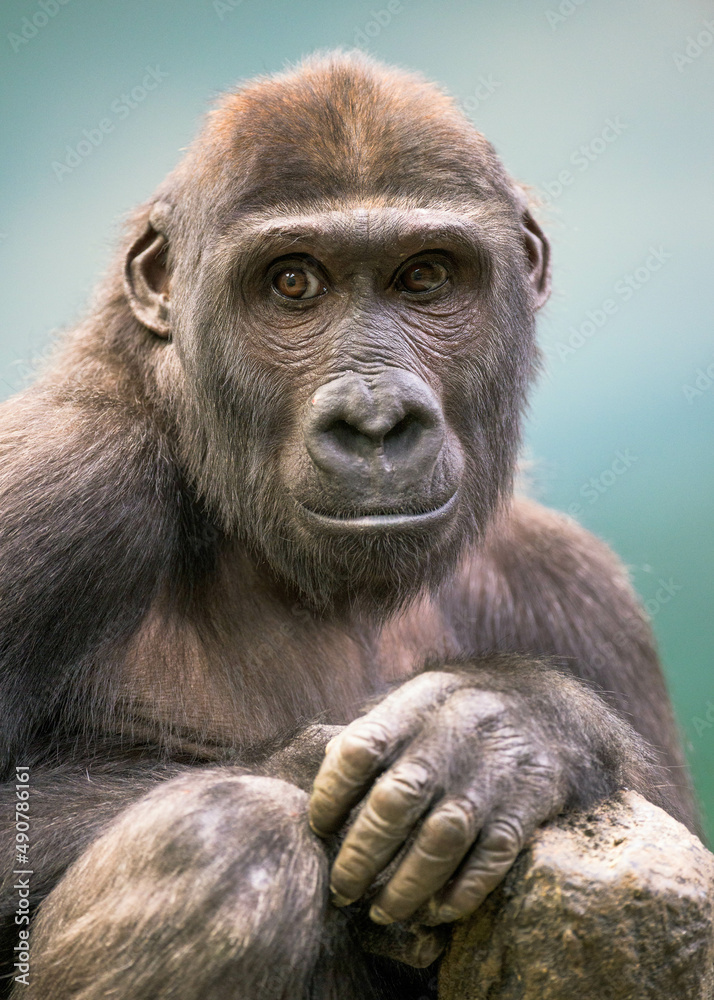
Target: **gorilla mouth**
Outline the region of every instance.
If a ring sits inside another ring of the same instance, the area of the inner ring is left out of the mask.
[[[390,530],[406,529],[423,527],[428,528],[440,522],[451,514],[456,505],[458,494],[458,489],[445,503],[435,508],[416,513],[401,512],[381,513],[372,513],[356,515],[330,515],[313,510],[298,502],[297,507],[301,514],[314,523],[334,531],[352,532],[357,531]]]

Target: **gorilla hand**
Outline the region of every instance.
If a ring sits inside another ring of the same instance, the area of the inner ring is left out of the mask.
[[[417,916],[421,923],[437,924],[455,920],[473,912],[509,870],[524,844],[537,827],[567,806],[585,805],[623,783],[638,784],[637,775],[625,774],[624,762],[633,751],[642,769],[647,766],[634,733],[594,693],[572,678],[542,664],[509,658],[485,666],[423,673],[402,685],[368,714],[354,721],[332,740],[314,784],[309,819],[314,830],[322,836],[338,831],[354,805],[363,800],[332,867],[331,886],[335,905],[346,905],[362,897],[373,881],[414,835],[396,870],[374,900],[370,912],[373,921],[384,924],[408,919],[427,903]],[[578,792],[587,787],[587,802]]]

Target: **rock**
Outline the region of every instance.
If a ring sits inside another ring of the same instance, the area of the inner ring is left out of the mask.
[[[567,816],[540,831],[504,881],[472,918],[457,925],[439,974],[439,1000],[711,1000],[714,996],[714,857],[684,826],[634,792],[625,792],[590,813]]]

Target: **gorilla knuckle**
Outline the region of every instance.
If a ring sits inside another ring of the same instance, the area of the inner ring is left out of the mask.
[[[369,721],[361,724],[353,729],[343,732],[339,738],[339,757],[344,770],[350,774],[358,774],[370,770],[379,763],[383,757],[389,742],[389,736],[384,726],[376,722]]]
[[[490,691],[479,687],[469,686],[453,693],[448,700],[447,707],[457,713],[460,717],[467,718],[480,727],[487,727],[504,722],[508,716],[509,705],[506,697],[497,692]]]
[[[461,849],[469,845],[474,839],[476,831],[476,821],[473,809],[469,803],[454,800],[443,804],[425,820],[423,827],[424,834],[437,851],[447,852]]]
[[[424,694],[433,697],[443,696],[448,698],[453,696],[454,692],[470,682],[467,676],[445,670],[427,670],[408,681],[402,687],[402,691],[409,691],[415,694]]]
[[[491,821],[479,844],[480,850],[490,856],[496,861],[508,861],[515,858],[522,848],[525,838],[523,825],[517,816],[503,816]]]
[[[421,762],[411,761],[394,769],[384,780],[384,786],[391,788],[394,795],[403,800],[406,804],[421,801],[426,793],[430,790],[433,780],[433,772],[431,767]]]
[[[432,779],[431,771],[423,765],[413,764],[407,766],[402,766],[387,774],[375,784],[370,799],[376,812],[382,817],[394,821],[411,814],[421,806],[430,787]]]
[[[534,781],[541,783],[551,783],[560,776],[562,769],[562,764],[556,752],[548,747],[541,746],[532,749],[523,763],[522,770]]]

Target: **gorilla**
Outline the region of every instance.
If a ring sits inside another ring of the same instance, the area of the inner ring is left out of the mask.
[[[362,54],[336,52],[248,83],[222,97],[180,164],[129,220],[125,239],[84,320],[64,336],[32,385],[0,407],[0,748],[4,776],[2,934],[6,987],[23,1000],[364,1000],[421,995],[454,923],[475,911],[540,824],[629,786],[694,828],[697,813],[651,632],[623,568],[609,550],[570,519],[514,494],[514,478],[527,393],[539,365],[534,316],[549,294],[549,246],[523,192],[447,93],[416,75],[383,67]]]

